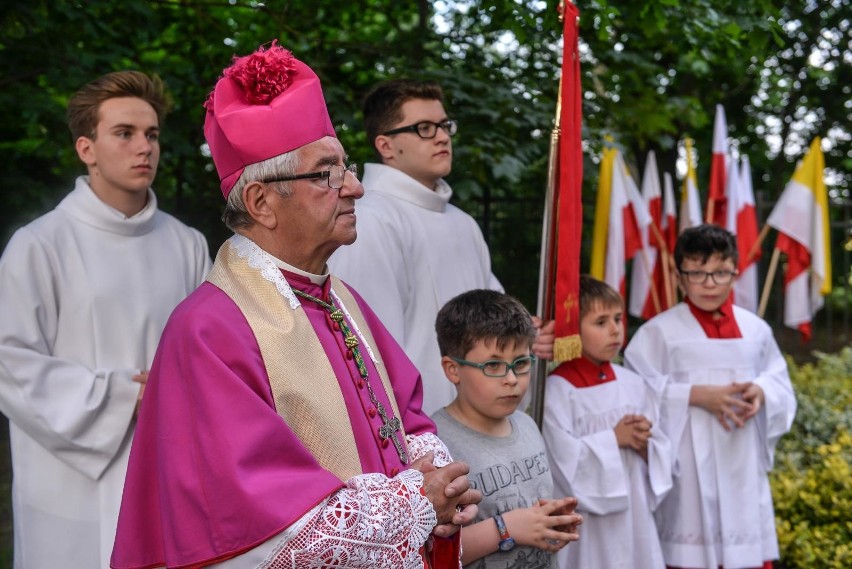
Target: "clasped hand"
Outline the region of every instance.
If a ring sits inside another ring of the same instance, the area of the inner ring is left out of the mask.
[[[517,544],[533,546],[551,552],[556,552],[571,542],[579,539],[578,527],[583,521],[582,515],[576,513],[577,500],[573,497],[566,497],[559,499],[540,499],[533,507],[514,509],[502,515],[510,529]]]
[[[746,421],[758,413],[764,401],[764,392],[757,384],[751,382],[739,383],[735,382],[728,385],[694,385],[690,392],[690,404],[699,406],[716,416],[723,428],[728,431],[733,427],[742,428]]]
[[[652,423],[644,416],[640,414],[625,414],[614,429],[617,441],[619,447],[626,448],[631,448],[642,455],[647,449],[648,441],[652,435],[651,432]]]
[[[468,464],[461,462],[452,462],[440,468],[433,465],[433,453],[428,453],[412,464],[411,468],[418,470],[424,475],[423,492],[432,505],[436,513],[438,524],[432,532],[439,537],[451,537],[461,526],[473,522],[478,512],[478,504],[482,498],[481,492],[471,487],[467,475],[469,471]]]

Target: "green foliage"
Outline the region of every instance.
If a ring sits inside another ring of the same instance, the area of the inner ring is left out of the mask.
[[[0,183],[6,189],[6,207],[0,209],[0,248],[16,227],[53,207],[83,170],[71,146],[64,119],[65,101],[80,85],[108,71],[129,67],[159,74],[166,83],[175,104],[163,131],[163,154],[155,187],[162,207],[204,232],[214,251],[227,234],[219,219],[222,203],[213,166],[203,152],[203,101],[230,58],[276,38],[319,72],[338,135],[354,161],[371,161],[373,152],[363,132],[360,102],[372,84],[391,77],[409,76],[438,79],[446,90],[448,112],[461,123],[451,177],[456,203],[480,219],[491,248],[495,271],[508,290],[532,306],[535,302],[549,135],[554,119],[561,54],[562,27],[553,0],[445,0],[332,2],[155,0],[111,1],[7,0],[0,8]],[[789,0],[646,0],[583,0],[579,4],[584,103],[585,235],[590,235],[597,173],[597,156],[606,135],[612,135],[630,163],[642,166],[647,149],[656,149],[661,171],[673,172],[680,139],[687,134],[696,140],[700,188],[707,187],[714,104],[725,104],[734,147],[750,156],[757,191],[772,199],[790,178],[802,141],[832,133],[826,161],[833,174],[832,196],[849,196],[850,174],[849,46],[852,34],[843,0],[796,2]]]
[[[852,563],[852,522],[848,513],[852,510],[852,394],[849,389],[852,378],[852,348],[848,347],[835,355],[818,354],[817,363],[790,368],[799,406],[793,429],[779,443],[775,468],[770,478],[775,506],[776,523],[781,551],[781,567],[786,569],[825,568],[846,568]]]

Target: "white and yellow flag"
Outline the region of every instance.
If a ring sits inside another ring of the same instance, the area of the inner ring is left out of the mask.
[[[799,329],[807,341],[811,335],[811,322],[814,315],[824,304],[824,298],[831,290],[831,264],[829,230],[828,199],[824,178],[824,161],[820,138],[816,137],[779,198],[766,223],[779,232],[775,247],[787,255],[787,267],[784,278],[785,288],[784,321],[786,326]]]
[[[687,173],[684,179],[681,194],[679,220],[679,232],[683,232],[686,229],[698,226],[703,223],[701,207],[693,158],[693,148],[691,139],[686,139],[685,144],[686,151]]]

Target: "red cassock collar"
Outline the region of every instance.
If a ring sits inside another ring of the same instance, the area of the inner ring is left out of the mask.
[[[693,315],[701,326],[708,338],[717,339],[728,339],[743,338],[735,318],[733,308],[733,298],[729,295],[725,301],[717,310],[719,316],[715,317],[715,313],[706,311],[694,305],[687,296],[685,301]]]
[[[616,379],[612,365],[608,362],[598,365],[588,359],[584,355],[582,357],[562,363],[552,373],[561,377],[577,388],[593,387]]]

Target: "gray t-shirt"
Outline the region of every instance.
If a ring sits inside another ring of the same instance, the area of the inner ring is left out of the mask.
[[[552,499],[553,482],[543,440],[534,421],[525,413],[517,411],[508,417],[512,427],[512,433],[505,437],[488,436],[463,425],[453,418],[442,407],[431,416],[437,426],[439,436],[449,449],[453,458],[468,463],[470,470],[468,477],[473,487],[481,491],[483,495],[476,522],[492,518],[495,514],[531,506],[541,498]],[[509,552],[495,552],[464,567],[478,569],[550,569],[556,567],[555,556],[543,550],[528,546],[517,546]]]

